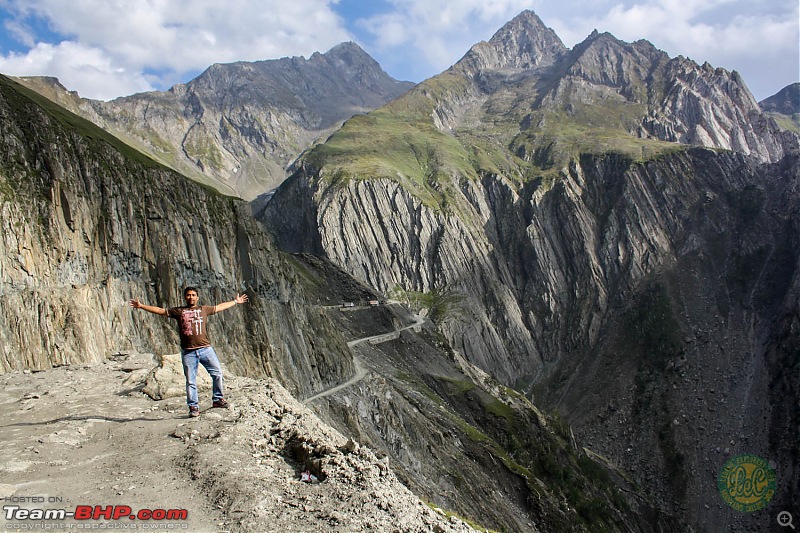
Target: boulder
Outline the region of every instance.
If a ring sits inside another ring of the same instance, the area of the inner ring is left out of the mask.
[[[180,353],[175,354],[163,354],[158,356],[159,365],[150,371],[145,381],[142,391],[154,400],[161,400],[174,397],[183,397],[186,393],[185,382]],[[211,391],[212,385],[210,376],[203,366],[199,365],[197,377],[197,387],[199,393]],[[222,363],[223,374],[226,379],[232,377]]]

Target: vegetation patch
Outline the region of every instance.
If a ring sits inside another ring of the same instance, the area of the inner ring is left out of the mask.
[[[212,139],[207,136],[196,133],[188,136],[184,143],[184,149],[189,157],[195,159],[199,165],[206,168],[210,167],[218,171],[222,169],[222,155]]]
[[[446,405],[443,399],[420,379],[413,375],[403,371],[398,371],[395,376],[398,379],[406,383],[436,405],[442,407]]]
[[[449,519],[455,518],[467,524],[477,531],[488,533],[501,533],[496,530],[484,527],[473,520],[464,517],[453,512],[439,507],[427,501],[422,500],[428,507],[438,513],[440,512]]]
[[[448,394],[453,395],[463,395],[475,389],[477,385],[473,381],[467,380],[460,380],[445,376],[437,376],[436,378],[441,381],[445,382]]]
[[[677,447],[670,411],[669,390],[664,388],[664,384],[669,382],[668,373],[672,371],[669,362],[684,355],[681,338],[681,329],[672,309],[666,287],[663,282],[657,281],[644,288],[636,302],[624,315],[622,351],[639,363],[634,380],[636,386],[632,412],[634,418],[649,416],[654,412],[659,413],[658,419],[654,421],[656,442],[662,458],[668,482],[677,498],[683,499],[688,481],[684,457]]]
[[[684,148],[674,143],[636,137],[628,132],[638,128],[644,113],[644,107],[637,104],[606,102],[601,105],[571,104],[569,113],[563,110],[537,110],[531,121],[542,126],[523,131],[515,138],[510,147],[513,152],[525,154],[537,165],[544,170],[565,167],[570,160],[579,158],[582,153],[601,154],[610,152],[622,154],[637,162],[644,162],[663,154]]]
[[[321,281],[318,277],[314,276],[310,270],[292,254],[284,254],[285,259],[297,274],[299,282],[303,285],[305,292],[312,292],[320,286]]]
[[[358,115],[348,121],[324,143],[313,148],[305,157],[306,165],[322,170],[319,175],[333,185],[342,185],[353,179],[388,179],[399,183],[429,207],[440,210],[453,200],[452,175],[477,179],[477,175],[473,169],[468,151],[461,146],[456,139],[441,132],[428,119],[422,119],[394,114],[391,109],[382,108],[365,115]]]
[[[784,130],[800,134],[800,113],[789,115],[773,112],[768,112],[767,115],[776,121],[779,127]]]
[[[446,320],[460,315],[463,311],[462,305],[465,298],[463,293],[447,287],[442,287],[436,288],[428,292],[407,291],[397,285],[391,293],[391,297],[404,303],[413,309],[419,310],[428,309],[428,315],[435,323],[440,324]]]

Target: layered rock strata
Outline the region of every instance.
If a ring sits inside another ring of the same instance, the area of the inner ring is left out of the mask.
[[[175,353],[179,345],[173,322],[126,306],[131,297],[159,306],[182,305],[182,287],[189,285],[200,287],[202,303],[212,304],[230,300],[238,292],[248,292],[252,302],[211,318],[210,333],[214,344],[231,369],[253,375],[271,375],[297,386],[299,392],[316,390],[352,372],[352,361],[332,355],[348,350],[321,310],[306,305],[301,286],[285,259],[274,251],[269,237],[251,217],[248,204],[216,194],[153,162],[78,117],[33,99],[35,95],[4,78],[0,84],[0,111],[2,240],[0,244],[0,329],[2,336],[0,370],[34,369],[99,360],[113,353],[133,351]]]

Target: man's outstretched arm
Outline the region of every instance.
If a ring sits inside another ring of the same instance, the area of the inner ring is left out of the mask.
[[[238,293],[234,300],[222,303],[215,306],[215,313],[217,313],[228,309],[238,304],[242,304],[247,302],[248,298],[247,294],[241,294],[240,296]]]
[[[160,315],[167,316],[167,310],[164,308],[152,306],[140,303],[138,299],[133,299],[128,302],[130,306],[135,309],[141,309],[147,311],[151,313]]]

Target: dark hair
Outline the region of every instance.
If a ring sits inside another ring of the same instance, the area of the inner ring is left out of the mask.
[[[189,291],[193,291],[199,295],[199,292],[196,287],[190,286],[184,289],[183,293],[184,297]]]

